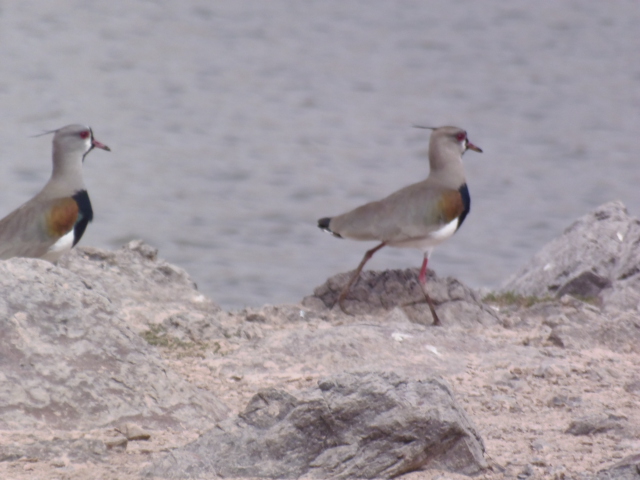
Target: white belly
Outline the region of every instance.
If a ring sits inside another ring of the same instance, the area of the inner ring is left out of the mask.
[[[74,231],[73,229],[63,236],[55,243],[50,247],[46,254],[40,257],[51,262],[55,263],[61,256],[70,251],[73,245],[74,237]]]
[[[418,238],[405,241],[395,242],[388,242],[389,246],[404,248],[415,248],[420,250],[425,253],[429,251],[449,238],[454,234],[458,226],[458,218],[456,218],[439,229],[422,238]]]

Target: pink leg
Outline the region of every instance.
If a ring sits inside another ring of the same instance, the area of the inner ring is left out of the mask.
[[[426,288],[426,277],[428,261],[430,251],[424,254],[424,258],[420,272],[419,277],[419,282],[421,286],[434,320],[433,325],[437,326],[442,325],[436,313],[434,304],[428,294]]]
[[[422,286],[426,285],[426,276],[428,261],[428,256],[426,255],[425,254],[424,258],[420,272],[419,277],[419,281]]]

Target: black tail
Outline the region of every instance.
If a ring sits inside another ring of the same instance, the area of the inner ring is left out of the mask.
[[[341,237],[340,235],[332,231],[329,226],[330,224],[331,218],[329,217],[325,217],[327,218],[322,218],[318,220],[318,227],[324,231],[325,231],[332,234],[337,237]]]
[[[322,218],[318,220],[318,227],[323,230],[325,231],[332,232],[329,228],[329,226],[331,219],[330,217],[325,217],[327,218]]]

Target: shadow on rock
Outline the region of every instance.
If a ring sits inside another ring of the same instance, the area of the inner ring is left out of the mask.
[[[487,467],[482,440],[462,409],[457,404],[449,387],[443,380],[434,378],[421,381],[408,380],[391,373],[338,374],[320,381],[317,387],[293,395],[276,389],[264,390],[253,397],[243,412],[237,418],[225,421],[193,443],[172,452],[148,469],[147,475],[169,478],[231,477],[308,478],[390,478],[428,466],[469,475],[475,474]]]
[[[400,307],[412,322],[429,325],[434,322],[418,279],[419,270],[414,268],[400,270],[374,271],[363,271],[345,299],[345,306],[351,314],[377,314]],[[495,314],[483,304],[475,292],[454,278],[438,278],[433,271],[429,271],[427,287],[430,296],[436,306],[436,310],[444,325],[460,324],[468,326],[497,324],[499,322]],[[339,295],[353,273],[349,272],[335,275],[327,280],[324,284],[316,288],[313,295],[305,298],[302,303],[305,307],[319,309],[339,309],[337,302]]]

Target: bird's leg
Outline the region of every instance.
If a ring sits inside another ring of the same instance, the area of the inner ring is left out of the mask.
[[[441,324],[440,320],[436,313],[434,305],[426,290],[426,277],[429,254],[425,252],[423,263],[420,272],[419,277],[419,281],[433,317],[433,326],[440,326]]]
[[[386,245],[386,242],[382,242],[382,243],[366,252],[362,260],[354,273],[347,284],[343,289],[339,297],[337,302],[342,310],[345,314],[351,315],[346,309],[343,303],[351,287],[360,275],[361,271],[366,263],[373,255],[377,251]]]

